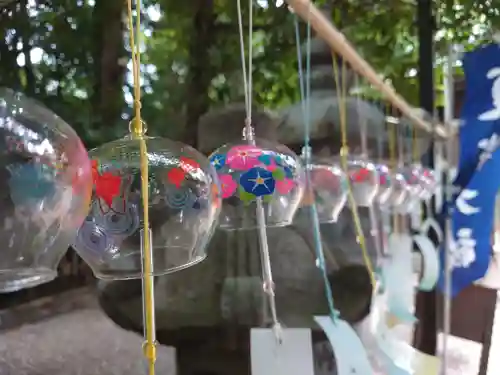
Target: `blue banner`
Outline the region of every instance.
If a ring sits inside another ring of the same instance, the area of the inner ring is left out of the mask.
[[[484,276],[489,266],[492,246],[491,241],[491,233],[493,229],[494,212],[496,195],[500,186],[500,150],[498,149],[500,137],[500,47],[496,44],[488,44],[466,54],[463,61],[466,83],[466,93],[461,114],[459,171],[454,184],[455,191],[452,201],[446,205],[451,208],[452,231],[453,237],[450,245],[452,270],[452,295],[454,296],[462,290]],[[442,290],[444,286],[444,271],[442,268],[439,286]],[[444,253],[441,249],[441,264],[444,265]]]
[[[460,291],[483,277],[487,271],[490,262],[492,245],[491,236],[493,225],[496,195],[500,186],[500,151],[498,147],[484,163],[480,163],[470,182],[456,199],[451,218],[453,238],[450,242],[450,256],[452,267],[452,296],[457,295]],[[442,271],[439,283],[440,288],[444,287],[443,273]],[[444,252],[441,252],[441,264],[444,264]]]

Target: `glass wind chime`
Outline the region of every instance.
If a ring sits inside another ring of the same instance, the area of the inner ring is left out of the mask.
[[[307,24],[307,50],[305,76],[301,63],[302,59],[299,26],[297,18],[295,18],[295,28],[300,90],[301,94],[302,113],[304,120],[304,143],[302,156],[306,167],[306,185],[312,198],[304,202],[306,206],[310,211],[310,215],[317,259],[316,263],[322,274],[325,286],[325,293],[329,308],[329,316],[315,316],[315,320],[325,333],[331,345],[335,358],[335,362],[338,374],[369,374],[373,373],[368,357],[358,336],[349,324],[343,320],[335,306],[331,290],[336,286],[330,284],[326,267],[325,257],[322,246],[320,223],[331,223],[336,221],[340,212],[344,207],[350,195],[351,210],[356,211],[355,203],[352,198],[353,189],[348,180],[345,165],[344,169],[334,161],[322,161],[318,163],[311,158],[312,150],[310,144],[310,85],[311,25]],[[326,195],[329,199],[316,199]],[[320,212],[331,213],[328,215],[320,215]],[[321,193],[325,190],[329,191],[328,195]],[[328,181],[327,186],[323,181]]]
[[[242,133],[242,138],[241,142],[224,145],[213,151],[209,158],[216,171],[221,185],[222,207],[219,223],[219,228],[225,231],[259,229],[261,243],[268,243],[264,236],[266,227],[280,227],[290,225],[298,208],[304,192],[304,172],[300,158],[295,153],[285,146],[268,140],[256,138],[252,122],[252,68],[253,3],[249,2],[249,28],[248,67],[245,55],[245,48],[243,31],[241,2],[238,0],[238,17],[241,59],[245,100],[246,118]]]
[[[249,55],[246,63],[241,4],[237,2],[246,114],[241,142],[225,145],[215,150],[208,159],[191,147],[166,139],[146,136],[147,128],[141,117],[140,54],[141,1],[136,2],[137,19],[134,33],[132,0],[128,0],[128,13],[134,82],[134,115],[128,136],[105,144],[87,153],[80,139],[71,127],[38,103],[9,90],[0,90],[0,139],[2,143],[3,224],[0,228],[0,237],[7,246],[0,260],[0,292],[8,292],[34,286],[55,279],[57,265],[70,244],[89,265],[97,278],[109,280],[143,279],[144,334],[144,354],[148,362],[148,375],[154,375],[156,354],[153,277],[178,271],[199,263],[206,257],[206,248],[217,225],[225,231],[257,229],[259,235],[264,293],[268,294],[273,323],[272,335],[279,350],[286,348],[302,333],[281,327],[277,315],[266,228],[290,225],[301,203],[309,208],[314,233],[317,264],[323,278],[330,316],[316,316],[315,320],[325,332],[333,348],[339,374],[369,374],[373,373],[361,341],[335,308],[326,269],[319,228],[319,223],[334,223],[348,200],[356,228],[357,238],[375,290],[376,285],[357,208],[379,205],[384,216],[409,214],[421,201],[430,199],[436,186],[435,174],[421,166],[417,157],[410,167],[404,167],[401,143],[399,165],[375,164],[369,160],[365,141],[366,129],[361,130],[362,155],[350,156],[348,150],[344,87],[339,92],[340,125],[342,138],[341,154],[336,160],[313,159],[310,138],[310,26],[308,22],[307,61],[305,79],[301,65],[300,38],[296,19],[296,29],[302,109],[304,120],[304,145],[301,158],[282,145],[255,137],[252,121],[252,27],[253,1],[249,0]],[[389,238],[383,252],[392,255],[382,273],[390,311],[396,315],[407,307],[407,297],[393,291],[397,283],[398,255],[411,253],[407,236],[403,238],[401,225],[395,220],[393,228],[383,234]],[[394,364],[394,356],[402,356],[391,349],[383,351]],[[294,356],[287,356],[288,369],[294,367]],[[334,64],[335,77],[338,85],[339,68]],[[265,375],[254,370],[254,375]],[[409,258],[404,257],[405,268]]]
[[[0,89],[0,131],[2,200],[0,228],[0,238],[4,246],[0,260],[0,292],[12,292],[51,281],[57,277],[57,267],[87,213],[91,192],[91,165],[86,151],[79,137],[69,125],[39,103],[9,89]]]
[[[385,373],[394,374],[402,374],[413,373],[411,358],[426,362],[427,358],[396,338],[395,334],[386,325],[386,309],[403,321],[415,321],[411,315],[413,290],[413,281],[411,277],[413,273],[412,248],[414,239],[406,233],[409,228],[404,226],[405,216],[410,214],[433,195],[435,187],[434,175],[416,163],[408,168],[403,165],[403,140],[400,133],[399,142],[400,164],[392,163],[393,169],[382,163],[373,167],[372,162],[367,159],[366,129],[363,129],[363,124],[359,124],[361,133],[361,155],[349,158],[344,152],[345,168],[353,190],[353,200],[360,206],[369,208],[372,230],[376,246],[381,248],[378,254],[389,254],[385,261],[379,264],[381,269],[376,286],[372,317],[371,337],[375,339],[375,346],[369,345],[376,356],[370,359],[384,369]],[[386,225],[386,235],[379,236],[380,223],[375,205],[386,215],[391,212],[403,216],[396,220],[392,229]],[[423,253],[424,262],[428,270],[436,257],[436,250],[428,246],[430,241],[420,236],[416,244]],[[433,289],[438,277],[429,277],[430,272],[423,271],[427,278],[427,285],[421,284],[421,289]],[[364,241],[361,227],[356,224],[360,246]],[[401,293],[401,285],[403,281],[408,287]],[[363,337],[363,341],[366,345],[370,341]],[[340,69],[334,66],[335,74]],[[389,234],[388,240],[383,239]]]
[[[432,289],[437,281],[437,263],[432,261],[437,259],[436,250],[427,238],[420,235],[414,236],[409,236],[406,216],[419,209],[421,201],[415,201],[412,196],[415,192],[417,183],[411,184],[403,173],[404,147],[403,132],[396,132],[394,123],[389,123],[389,150],[390,158],[389,163],[395,172],[390,177],[392,182],[397,182],[397,189],[393,185],[392,193],[387,201],[380,201],[378,212],[383,222],[381,236],[378,240],[383,245],[382,258],[379,262],[378,281],[378,287],[375,294],[370,327],[371,335],[374,340],[370,345],[372,351],[377,353],[378,358],[377,365],[389,374],[405,374],[414,373],[416,367],[437,368],[434,358],[427,357],[399,339],[395,330],[404,324],[413,323],[415,319],[412,313],[414,288],[412,279],[413,269],[413,260],[412,249],[415,244],[422,253],[424,266],[421,285],[421,289]],[[394,318],[390,328],[387,324],[386,317],[388,312]],[[392,228],[390,221],[391,212],[394,216]],[[395,151],[398,143],[399,163]],[[422,194],[423,198],[432,196],[431,192],[426,195]],[[422,191],[429,186],[423,184]]]
[[[105,144],[89,152],[92,162],[91,180],[93,184],[92,200],[89,213],[77,234],[73,247],[90,266],[97,278],[118,280],[142,278],[143,282],[144,328],[145,334],[144,355],[148,363],[148,375],[154,375],[156,354],[153,277],[184,269],[200,262],[206,257],[206,247],[215,229],[221,206],[220,188],[216,173],[209,160],[192,147],[166,139],[146,136],[147,128],[141,117],[140,58],[140,0],[136,2],[136,24],[134,32],[132,0],[128,0],[128,14],[133,67],[135,116],[130,125],[130,133],[123,138]]]
[[[285,146],[255,137],[254,129],[252,125],[252,78],[253,8],[253,1],[249,0],[248,61],[246,57],[243,27],[243,12],[240,0],[237,4],[240,46],[246,116],[241,142],[223,145],[214,151],[209,158],[217,173],[221,186],[222,207],[219,224],[219,228],[226,231],[243,230],[257,230],[258,234],[262,268],[263,290],[268,297],[268,306],[271,312],[272,326],[272,337],[280,342],[287,341],[288,331],[282,329],[277,315],[274,284],[271,266],[266,228],[287,226],[291,224],[302,198],[304,190],[304,171],[300,158]],[[252,331],[252,341],[257,331]]]

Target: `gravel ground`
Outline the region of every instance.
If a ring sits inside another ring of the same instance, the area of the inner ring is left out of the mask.
[[[142,357],[141,345],[142,341],[140,337],[133,333],[124,331],[116,326],[98,310],[87,309],[60,316],[35,324],[22,326],[18,329],[0,334],[0,375],[137,375],[146,374],[145,367]],[[159,346],[158,350],[157,375],[175,375],[174,349]]]

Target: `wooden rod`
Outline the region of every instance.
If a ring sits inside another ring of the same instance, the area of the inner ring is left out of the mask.
[[[301,17],[305,22],[309,21],[312,27],[319,36],[327,42],[330,47],[337,53],[342,56],[345,61],[349,62],[352,68],[358,73],[367,79],[373,86],[379,90],[388,101],[412,122],[418,127],[443,139],[452,136],[445,126],[438,124],[434,125],[422,119],[415,113],[415,109],[411,106],[389,85],[380,77],[367,61],[360,56],[342,33],[336,28],[332,24],[310,0],[286,0],[295,13]]]

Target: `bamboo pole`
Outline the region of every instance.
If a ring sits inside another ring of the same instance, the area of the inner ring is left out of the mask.
[[[349,62],[353,70],[367,79],[375,88],[379,90],[388,101],[413,123],[420,128],[430,133],[434,133],[439,138],[444,139],[454,135],[446,129],[448,128],[440,124],[432,124],[422,119],[415,113],[415,109],[410,105],[389,85],[379,76],[366,60],[360,56],[342,33],[336,28],[332,24],[310,0],[286,0],[295,13],[301,17],[305,22],[309,21],[312,27],[319,36],[325,40],[332,49],[338,54],[342,56],[345,61]]]

